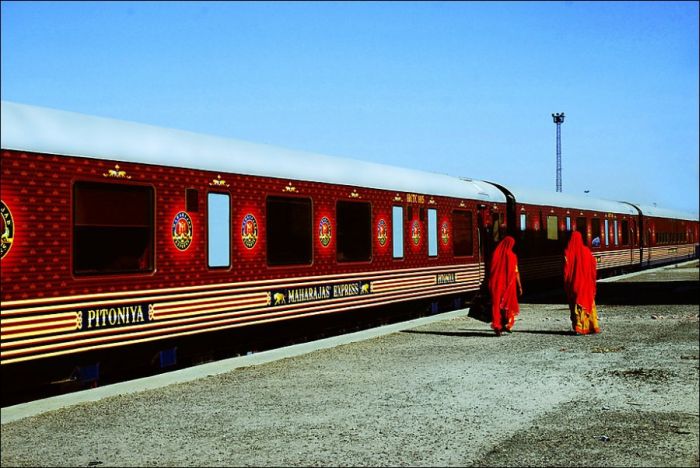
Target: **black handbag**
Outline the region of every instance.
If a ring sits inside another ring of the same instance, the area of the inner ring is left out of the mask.
[[[481,288],[474,297],[469,308],[468,316],[476,320],[486,323],[491,323],[492,319],[491,304],[490,295],[487,289],[485,292],[483,287]]]

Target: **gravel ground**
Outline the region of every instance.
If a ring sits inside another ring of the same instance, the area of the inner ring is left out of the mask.
[[[497,338],[485,324],[468,317],[440,321],[401,332],[159,389],[84,403],[2,425],[2,466],[523,466],[699,466],[699,388],[698,263],[689,268],[674,268],[606,284],[598,296],[602,333],[595,336],[570,336],[567,307],[556,302],[560,294],[525,299],[514,333]],[[651,281],[655,282],[654,301],[642,301]],[[621,304],[620,291],[630,300]]]

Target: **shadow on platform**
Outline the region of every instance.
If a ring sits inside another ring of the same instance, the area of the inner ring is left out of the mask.
[[[597,288],[596,300],[597,304],[618,305],[626,304],[633,305],[656,304],[700,304],[700,281],[660,281],[658,282],[620,282],[598,283]]]
[[[600,305],[650,305],[663,304],[667,305],[700,304],[700,281],[669,281],[647,282],[619,282],[597,283],[596,303]],[[526,294],[520,298],[520,303],[537,304],[566,304],[566,297],[563,289],[559,290]]]
[[[514,328],[513,331],[514,334],[518,334],[522,333],[527,334],[533,334],[554,335],[575,335],[572,330],[519,330],[516,328]],[[517,328],[517,321],[516,326]]]
[[[407,330],[403,330],[402,333],[417,334],[439,335],[442,336],[469,337],[496,337],[495,333],[491,330],[486,331],[484,330],[465,330],[464,329],[455,332],[441,331],[429,331]],[[555,335],[573,335],[573,332],[569,330],[520,330],[516,328],[511,332],[514,334],[532,334]],[[501,336],[506,336],[509,334],[505,333]]]
[[[445,336],[466,337],[497,337],[493,331],[475,330],[467,330],[456,332],[447,332],[429,331],[407,330],[403,330],[402,333],[417,334],[424,334]]]

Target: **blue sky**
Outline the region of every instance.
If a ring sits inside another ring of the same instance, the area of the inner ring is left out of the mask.
[[[698,2],[229,2],[2,2],[2,99],[225,136],[284,147],[555,191],[555,128],[550,113],[566,112],[562,128],[563,192],[637,202],[697,213],[699,192]]]

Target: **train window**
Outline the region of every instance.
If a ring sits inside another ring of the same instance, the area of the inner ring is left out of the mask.
[[[371,246],[372,233],[371,226],[371,208],[370,203],[362,202],[338,201],[336,206],[337,230],[337,261],[342,262],[365,261],[371,260],[372,249]]]
[[[596,218],[591,218],[591,240],[592,238],[591,245],[593,247],[601,247],[601,234],[600,219]]]
[[[435,257],[438,255],[437,220],[437,209],[427,209],[428,217],[428,255],[431,257]]]
[[[625,246],[629,244],[629,228],[628,221],[626,220],[622,220],[621,224],[622,228],[621,227],[622,230],[621,235],[622,233],[621,239],[622,245]]]
[[[614,244],[615,246],[619,245],[619,240],[618,225],[618,221],[616,220],[613,221],[614,237]]]
[[[587,221],[585,217],[577,217],[576,220],[576,231],[578,231],[581,235],[583,239],[584,244],[588,245],[587,226]]]
[[[527,216],[525,213],[521,213],[520,216],[520,229],[521,231],[525,231],[527,227]]]
[[[568,232],[571,231],[571,219],[568,215],[566,218],[566,229]]]
[[[547,240],[558,240],[558,216],[547,216]]]
[[[74,186],[73,199],[73,271],[77,275],[119,274],[149,272],[154,270],[154,191],[152,187],[86,182],[77,182]]]
[[[469,256],[473,255],[473,232],[472,213],[468,211],[456,210],[452,212],[453,238],[453,248],[454,256]]]
[[[493,239],[494,243],[498,243],[500,241],[501,237],[502,230],[504,229],[504,213],[492,213],[493,235]]]
[[[403,258],[404,254],[403,251],[404,247],[403,234],[403,207],[397,206],[392,207],[392,231],[393,253],[393,258]]]
[[[266,222],[267,244],[267,264],[273,266],[312,264],[312,223],[311,200],[302,198],[278,197],[268,197],[266,203],[267,209]]]
[[[231,224],[230,219],[230,195],[222,193],[208,193],[207,206],[208,221],[207,225],[208,229],[207,233],[208,239],[208,266],[213,268],[230,266],[230,245],[231,241],[230,228]]]
[[[198,212],[199,204],[198,191],[192,188],[188,188],[186,191],[186,212]]]
[[[610,220],[606,219],[604,221],[604,230],[603,234],[605,241],[605,246],[607,247],[609,244],[609,221]]]

